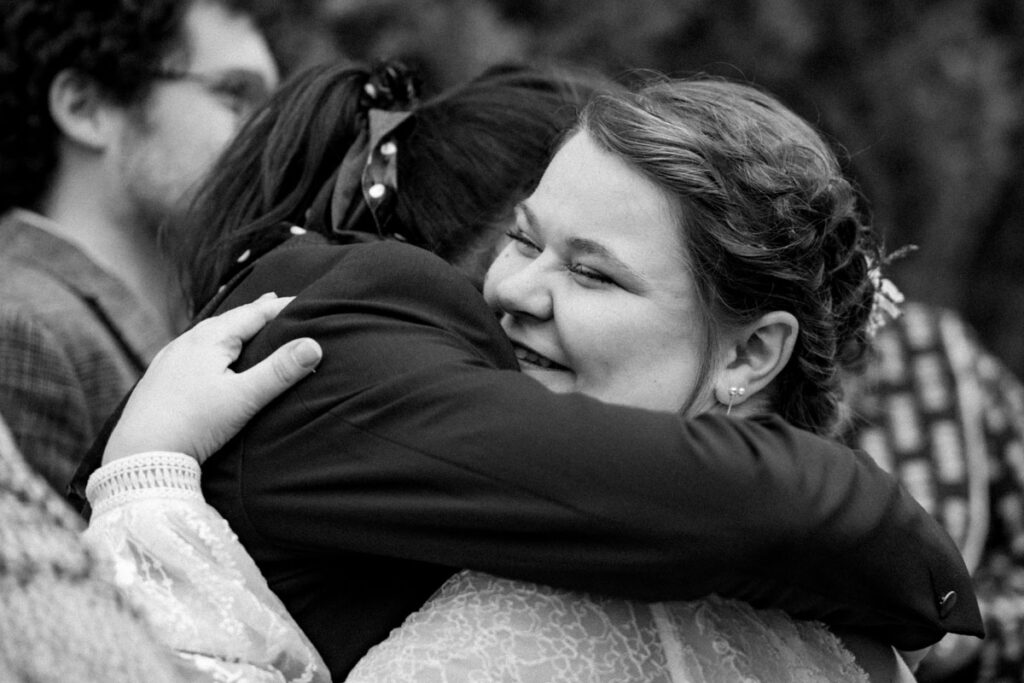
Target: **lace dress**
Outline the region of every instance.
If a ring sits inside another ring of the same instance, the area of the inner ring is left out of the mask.
[[[603,598],[466,571],[451,578],[430,601],[359,662],[348,678],[349,683],[383,683],[391,681],[446,683],[518,682],[537,683],[601,682],[710,683],[869,681],[839,640],[820,623],[793,620],[778,610],[755,610],[745,603],[713,597],[694,602],[648,603]]]
[[[197,680],[257,683],[313,683],[330,681],[325,664],[274,594],[223,518],[203,501],[199,483],[199,467],[193,459],[182,454],[154,453],[124,458],[98,470],[90,480],[87,492],[94,511],[85,538],[95,549],[112,560],[114,580],[133,604],[145,614],[155,636],[199,674]]]

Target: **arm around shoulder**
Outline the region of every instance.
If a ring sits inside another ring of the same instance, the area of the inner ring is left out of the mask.
[[[317,338],[326,351],[320,371],[258,416],[244,433],[243,505],[257,535],[291,545],[295,542],[290,511],[301,509],[308,550],[375,552],[382,546],[402,548],[408,559],[469,568],[556,585],[648,599],[684,599],[715,592],[783,608],[796,615],[861,625],[908,649],[936,641],[947,628],[974,629],[973,598],[958,552],[938,535],[936,524],[867,458],[774,420],[744,421],[712,416],[694,419],[604,404],[580,395],[555,395],[514,370],[516,361],[493,316],[466,280],[434,257],[401,244],[350,253],[329,276],[311,284],[251,348],[248,364],[295,335]],[[963,597],[951,617],[939,617],[937,596],[952,589]]]

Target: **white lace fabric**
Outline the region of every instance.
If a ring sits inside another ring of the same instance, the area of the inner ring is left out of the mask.
[[[98,470],[90,480],[86,491],[94,512],[85,536],[88,542],[112,563],[115,582],[147,617],[157,638],[174,650],[199,680],[312,683],[331,680],[324,663],[274,594],[223,518],[205,503],[200,490],[200,469],[190,456],[172,453],[152,453],[126,457]]]
[[[201,491],[201,470],[195,459],[184,454],[171,452],[149,452],[119,459],[97,470],[87,483],[86,494],[93,508],[94,520],[109,510],[122,506],[134,500],[145,500],[157,497],[177,499],[205,503]]]
[[[651,604],[604,598],[499,578],[475,572],[462,572],[448,581],[428,603],[360,661],[347,680],[351,683],[422,682],[440,683],[510,681],[530,683],[621,682],[679,683],[836,682],[867,683],[868,677],[834,635],[818,622],[798,622],[777,610],[755,610],[744,603],[712,597],[700,601]]]

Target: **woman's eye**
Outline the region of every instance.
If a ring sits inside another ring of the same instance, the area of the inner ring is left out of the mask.
[[[576,276],[583,279],[590,284],[595,284],[610,285],[616,283],[612,279],[600,272],[581,264],[571,264],[568,268],[571,273]]]
[[[506,235],[512,240],[516,242],[520,251],[525,254],[535,254],[540,252],[540,249],[523,231],[516,228],[506,231]]]

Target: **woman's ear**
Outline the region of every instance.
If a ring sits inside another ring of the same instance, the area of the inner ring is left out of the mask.
[[[59,72],[51,82],[48,95],[50,115],[59,131],[72,143],[94,150],[102,149],[108,144],[111,128],[110,106],[102,96],[96,83],[91,79],[71,69],[66,69]]]
[[[793,315],[784,311],[774,311],[764,315],[729,336],[729,345],[725,350],[725,362],[716,379],[714,390],[716,400],[729,410],[733,410],[767,387],[786,365],[792,355],[799,329],[799,324]]]

